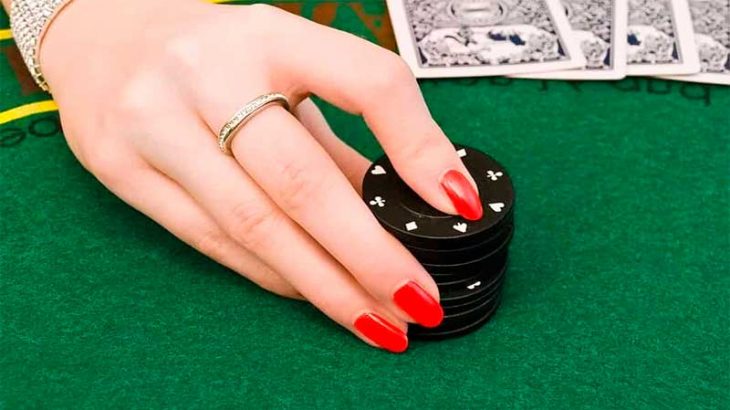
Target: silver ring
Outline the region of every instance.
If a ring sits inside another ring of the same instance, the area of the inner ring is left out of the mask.
[[[244,107],[237,111],[231,119],[223,125],[218,135],[218,141],[219,147],[223,153],[231,155],[230,146],[236,131],[258,112],[272,104],[280,104],[287,110],[291,109],[288,99],[282,93],[270,93],[262,95],[247,103]]]

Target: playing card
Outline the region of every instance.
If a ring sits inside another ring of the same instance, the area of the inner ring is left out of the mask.
[[[695,41],[700,59],[701,69],[700,74],[684,76],[671,76],[666,78],[687,81],[730,85],[730,0],[688,0],[695,34]]]
[[[572,35],[579,41],[582,52],[586,59],[586,66],[582,69],[522,75],[518,77],[548,79],[591,80],[620,79],[626,76],[626,35],[628,11],[627,6],[628,0],[561,0],[572,31]]]
[[[656,75],[692,74],[700,72],[700,66],[692,28],[688,4],[686,0],[629,0],[629,13],[627,34],[628,48],[627,75]]]
[[[416,76],[422,78],[484,76],[562,70],[582,67],[585,63],[578,42],[571,37],[567,19],[558,0],[388,0],[388,7],[401,55],[410,66]]]

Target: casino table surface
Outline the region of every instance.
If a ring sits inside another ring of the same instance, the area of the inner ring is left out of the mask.
[[[438,342],[412,342],[407,354],[393,355],[368,347],[305,303],[283,299],[266,292],[202,256],[111,194],[77,163],[65,144],[53,104],[24,73],[3,14],[0,24],[0,409],[31,408],[569,408],[730,408],[730,276],[728,254],[730,247],[730,88],[642,78],[610,83],[577,83],[496,78],[421,81],[421,86],[434,116],[452,140],[486,150],[508,168],[517,192],[516,228],[502,306],[494,318],[478,332],[462,338]],[[395,45],[383,0],[373,1],[311,1],[278,3],[283,8],[391,48]],[[338,134],[371,159],[382,153],[361,120],[319,102]]]

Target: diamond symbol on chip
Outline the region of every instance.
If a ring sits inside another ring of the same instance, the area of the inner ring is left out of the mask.
[[[418,228],[416,222],[412,221],[410,222],[408,222],[405,226],[407,230],[408,231],[412,231]]]
[[[468,289],[471,290],[472,290],[481,285],[481,281],[478,281],[472,284],[467,286]]]
[[[467,229],[467,224],[462,222],[460,222],[454,225],[453,226],[454,229],[462,233],[465,233]]]
[[[457,155],[460,157],[465,157],[467,154],[465,149],[460,149],[458,150],[457,151]]]
[[[498,213],[500,213],[506,204],[500,202],[498,203],[490,203],[489,206],[492,210]]]
[[[373,200],[369,201],[369,204],[372,206],[384,207],[386,200],[379,196],[376,196]]]
[[[380,165],[376,165],[371,172],[371,174],[376,175],[382,175],[386,174],[386,170],[381,166]]]
[[[490,170],[486,172],[488,173],[487,174],[488,178],[492,180],[492,181],[496,181],[500,178],[499,177],[503,176],[503,173],[499,171],[495,173],[494,171]]]

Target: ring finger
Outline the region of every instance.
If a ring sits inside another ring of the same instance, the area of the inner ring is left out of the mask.
[[[152,164],[176,181],[198,202],[235,241],[258,256],[289,282],[308,300],[333,319],[369,343],[397,353],[407,348],[406,324],[395,317],[361,288],[354,279],[294,222],[286,216],[246,174],[233,158],[224,155],[217,149],[214,136],[191,113],[189,122],[179,121],[153,133],[157,139],[140,139],[138,148]]]

